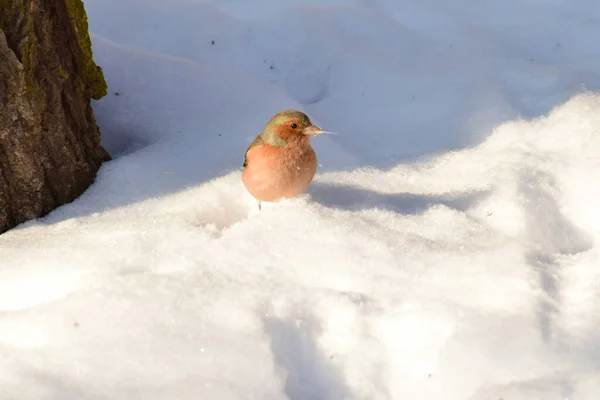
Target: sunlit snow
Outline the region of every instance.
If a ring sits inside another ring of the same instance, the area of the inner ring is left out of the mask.
[[[115,159],[103,165],[95,184],[74,202],[0,236],[0,399],[240,399],[593,400],[600,398],[600,108],[600,6],[593,0],[446,1],[442,0],[85,0],[97,63],[104,68],[110,94],[93,104],[104,143]],[[304,195],[258,209],[240,181],[244,151],[272,115],[285,108],[303,109],[322,128],[338,133],[312,139],[320,164],[314,181]]]

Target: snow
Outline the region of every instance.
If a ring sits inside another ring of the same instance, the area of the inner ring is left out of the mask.
[[[514,2],[351,0],[86,0],[96,61],[104,68],[110,94],[93,105],[104,143],[115,159],[103,166],[95,184],[76,201],[0,236],[0,399],[372,399],[468,400],[597,399],[600,392],[600,163],[600,69],[600,9],[594,1],[520,0]],[[244,150],[273,114],[290,107],[304,110],[320,127],[338,133],[313,139],[321,167],[306,194],[258,209],[240,181]]]

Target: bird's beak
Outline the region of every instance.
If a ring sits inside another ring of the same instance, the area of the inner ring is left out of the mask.
[[[318,135],[325,132],[322,129],[315,125],[311,125],[303,129],[303,134],[308,135]]]

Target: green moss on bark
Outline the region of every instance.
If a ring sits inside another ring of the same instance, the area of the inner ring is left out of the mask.
[[[90,90],[92,99],[99,99],[107,94],[107,86],[102,69],[93,62],[92,45],[88,30],[88,21],[82,0],[65,0],[66,7],[76,35],[81,52],[75,56],[78,68],[82,73],[82,83]],[[14,31],[14,27],[10,26],[15,22],[16,17],[26,18],[27,30],[27,37],[20,49],[12,49],[17,53],[24,67],[28,91],[35,93],[39,88],[32,74],[36,64],[36,54],[38,47],[38,42],[33,24],[33,18],[27,18],[27,11],[22,0],[0,0],[0,27],[5,33]]]
[[[8,0],[0,0],[0,28],[5,32],[9,22],[12,15],[14,11],[14,1]]]
[[[23,66],[21,73],[22,78],[25,83],[25,87],[29,98],[37,104],[43,103],[43,92],[36,81],[33,69],[36,61],[36,54],[38,46],[33,27],[32,19],[28,19],[23,0],[0,0],[0,27],[9,40],[9,34],[20,35],[20,28],[14,25],[19,21],[23,26],[25,36],[21,46],[19,46],[20,40],[12,43],[12,49],[20,60]]]
[[[34,31],[33,22],[30,18],[28,29],[28,36],[22,50],[22,57],[23,71],[25,75],[25,79],[27,91],[31,98],[37,105],[41,106],[44,101],[45,95],[43,90],[38,83],[36,78],[34,69],[37,62],[38,41]]]
[[[12,26],[17,16],[24,13],[24,6],[22,0],[0,0],[0,30],[2,30],[8,38],[9,33],[13,30]]]
[[[0,30],[4,31],[7,25],[6,19],[7,15],[10,12],[9,5],[10,7],[9,0],[0,0]]]
[[[79,45],[82,51],[82,55],[78,61],[83,71],[83,75],[84,83],[90,88],[92,98],[97,99],[104,97],[107,93],[107,85],[101,68],[95,64],[93,60],[92,45],[88,30],[88,21],[82,0],[66,0],[67,8],[75,29]]]

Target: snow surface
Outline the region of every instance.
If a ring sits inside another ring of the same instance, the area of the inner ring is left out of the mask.
[[[262,399],[575,400],[600,399],[600,94],[600,8],[595,0],[517,0],[513,1],[377,0],[86,0],[96,60],[105,70],[110,93],[94,105],[104,144],[115,159],[102,167],[96,183],[76,201],[0,236],[0,399]],[[340,133],[312,140],[321,164],[314,182],[302,196],[258,209],[241,184],[241,165],[246,147],[273,114],[288,107],[303,109],[323,128]]]

